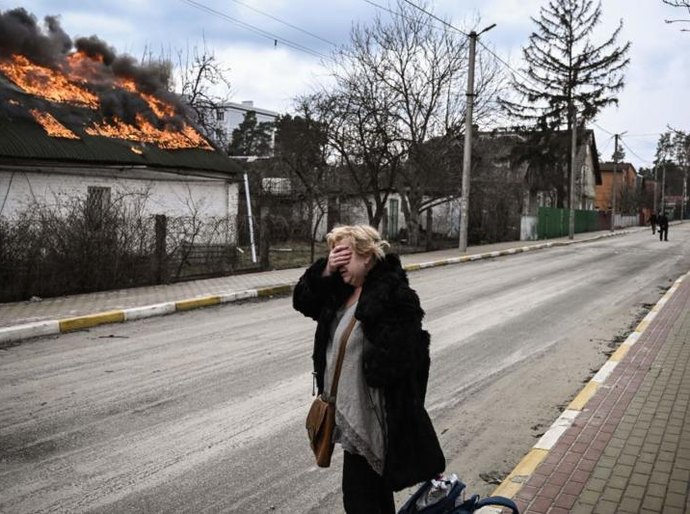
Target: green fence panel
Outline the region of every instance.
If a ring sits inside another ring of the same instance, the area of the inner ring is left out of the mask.
[[[539,239],[545,239],[563,237],[569,235],[569,218],[570,214],[568,209],[555,208],[549,207],[540,207],[538,213],[537,235]],[[597,211],[580,210],[575,210],[575,233],[594,231],[598,230],[598,215]]]
[[[564,213],[562,209],[546,207],[540,207],[538,213],[538,220],[537,231],[539,239],[544,239],[557,237],[561,237],[562,228],[564,223],[563,216]]]

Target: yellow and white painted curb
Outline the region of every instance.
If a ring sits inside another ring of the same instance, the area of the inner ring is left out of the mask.
[[[676,280],[672,286],[648,313],[626,339],[572,401],[551,426],[500,485],[491,494],[514,498],[565,432],[574,422],[579,414],[584,410],[588,402],[605,382],[612,372],[648,327],[651,322],[676,291],[681,283],[690,276],[690,271]],[[485,514],[502,512],[489,506],[480,511]]]
[[[127,309],[115,310],[99,313],[56,320],[51,320],[0,328],[0,343],[14,341],[36,337],[61,334],[90,328],[101,325],[141,319],[184,311],[254,298],[265,298],[292,292],[293,284],[281,284],[274,286],[233,292],[225,294],[206,296]]]
[[[457,264],[480,260],[501,257],[536,250],[538,250],[560,246],[568,246],[575,243],[583,243],[614,236],[625,235],[632,231],[626,230],[598,235],[590,238],[577,240],[557,241],[535,244],[495,251],[461,256],[438,260],[412,264],[405,265],[404,269],[409,272],[427,268],[443,266],[453,264]]]
[[[267,287],[193,298],[144,306],[92,314],[56,320],[50,320],[0,328],[0,343],[71,332],[86,329],[105,324],[136,320],[244,300],[254,298],[265,298],[290,294],[296,282]],[[409,272],[435,267],[457,264],[512,255],[524,252],[591,241],[607,237],[629,234],[628,229],[578,240],[560,241],[534,244],[502,250],[462,256],[426,262],[405,265],[404,269]]]

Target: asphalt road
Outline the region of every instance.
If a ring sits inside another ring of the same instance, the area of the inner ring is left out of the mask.
[[[310,355],[314,322],[294,312],[289,298],[222,306],[30,341],[0,351],[0,512],[221,512],[340,513],[340,453],[329,471],[316,469],[310,457],[302,424],[311,400]],[[690,224],[671,227],[672,242],[662,243],[646,231],[615,238],[472,263],[428,269],[409,274],[427,312],[426,325],[432,335],[432,366],[427,405],[440,435],[450,465],[474,490],[485,494],[495,487],[481,479],[505,476],[604,360],[615,344],[680,275],[690,270]]]

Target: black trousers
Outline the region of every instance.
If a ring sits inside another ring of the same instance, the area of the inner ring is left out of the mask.
[[[660,241],[668,241],[668,229],[665,229],[659,228],[659,235]]]
[[[382,477],[372,469],[364,457],[344,451],[344,455],[342,489],[344,506],[347,514],[395,514],[395,508],[393,492],[386,488]]]

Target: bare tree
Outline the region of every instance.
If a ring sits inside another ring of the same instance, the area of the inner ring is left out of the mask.
[[[690,15],[690,0],[662,0],[662,2],[666,4],[674,7],[685,8]],[[663,20],[668,24],[675,23],[681,23],[685,24],[690,23],[690,19],[667,19]],[[682,28],[681,31],[686,32],[690,32],[690,29],[686,28]]]
[[[329,145],[333,152],[331,159],[334,167],[348,171],[346,177],[340,177],[339,186],[342,192],[356,195],[363,203],[366,209],[370,225],[378,226],[384,214],[388,197],[394,186],[402,156],[402,151],[391,130],[390,111],[387,107],[385,96],[379,95],[380,84],[363,76],[360,82],[353,78],[349,89],[320,94],[316,103],[319,119],[328,127],[327,134]]]
[[[438,178],[441,174],[435,154],[438,148],[431,141],[449,141],[462,132],[466,103],[464,83],[466,79],[468,41],[464,35],[447,27],[432,24],[427,14],[399,0],[391,18],[384,20],[378,15],[371,25],[357,25],[352,30],[350,44],[337,52],[332,72],[337,84],[336,107],[339,139],[337,148],[351,173],[370,214],[370,222],[375,225],[380,221],[389,191],[394,188],[401,195],[411,244],[417,246],[419,230],[419,214],[426,197],[459,188],[459,168],[448,174],[453,179],[439,188]],[[476,120],[482,120],[492,111],[491,96],[500,86],[499,68],[482,55],[477,88]]]
[[[228,143],[226,135],[219,133],[218,118],[217,114],[222,105],[228,101],[231,91],[231,86],[228,78],[229,70],[221,64],[204,39],[201,47],[196,46],[177,51],[177,61],[175,77],[175,86],[192,112],[194,120],[205,136],[212,140],[221,148],[226,148]]]
[[[326,125],[316,120],[313,114],[313,100],[310,96],[298,100],[296,116],[287,115],[280,117],[276,123],[276,140],[274,158],[275,164],[287,174],[294,186],[290,192],[293,198],[300,200],[306,205],[309,214],[308,218],[311,224],[310,237],[310,259],[313,263],[315,252],[315,242],[318,228],[322,219],[326,215],[330,188],[328,182],[329,165],[327,144],[328,140]]]

